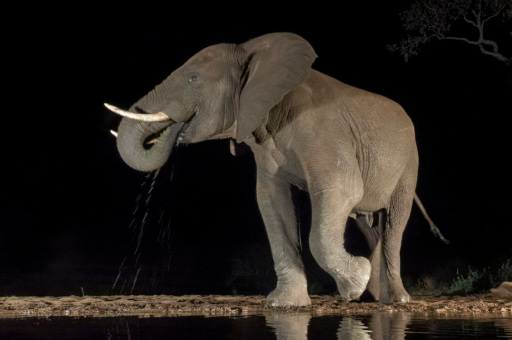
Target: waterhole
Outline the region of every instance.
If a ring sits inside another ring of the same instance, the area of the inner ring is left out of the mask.
[[[197,316],[149,317],[131,316],[105,317],[55,317],[33,318],[0,318],[0,339],[108,339],[128,339],[132,340],[145,339],[275,339],[281,340],[287,339],[512,339],[512,317],[511,313],[463,314],[437,314],[429,313],[423,314],[400,312],[350,316],[332,315],[315,316],[310,314],[281,312],[268,314],[233,316]]]

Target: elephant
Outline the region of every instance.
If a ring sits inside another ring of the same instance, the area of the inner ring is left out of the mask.
[[[238,144],[245,143],[253,152],[256,165],[256,189],[257,201],[269,240],[278,284],[266,299],[269,306],[303,306],[312,304],[307,292],[307,281],[299,248],[300,240],[291,192],[293,186],[308,192],[311,200],[312,223],[309,237],[311,253],[318,264],[335,279],[341,299],[347,301],[358,299],[369,285],[375,298],[385,303],[408,302],[410,298],[403,286],[400,271],[400,251],[403,232],[409,217],[415,193],[418,169],[418,156],[413,123],[401,106],[390,99],[347,85],[311,67],[317,56],[312,46],[303,38],[293,33],[270,33],[239,44],[218,44],[207,47],[195,55],[126,111],[107,104],[110,110],[123,116],[117,132],[117,146],[121,157],[131,168],[146,172],[157,170],[166,163],[175,144],[230,138]],[[344,247],[344,233],[348,217],[354,218],[366,237],[373,252],[370,259],[349,254]]]

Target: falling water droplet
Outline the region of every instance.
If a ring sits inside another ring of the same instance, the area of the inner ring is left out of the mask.
[[[160,215],[158,223],[161,223],[162,221],[163,216],[164,212],[163,208],[162,210],[161,208]]]
[[[128,228],[131,229],[132,229],[132,225],[134,227],[135,226],[134,223],[135,222],[135,218],[133,218]]]
[[[137,281],[138,277],[139,274],[141,269],[142,269],[142,265],[137,271],[135,278],[133,282],[133,285],[131,290],[130,295],[132,295],[135,285]]]
[[[119,271],[119,272],[112,287],[112,289],[115,289],[115,287],[117,283],[117,282],[119,279],[121,275],[121,271]]]
[[[121,288],[120,293],[118,294],[122,294],[122,293],[126,284],[126,279],[125,279],[122,287]]]
[[[154,286],[157,274],[156,270],[154,269],[153,271],[151,283],[151,287],[153,287]]]

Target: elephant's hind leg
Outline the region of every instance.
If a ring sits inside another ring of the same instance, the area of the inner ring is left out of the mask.
[[[370,280],[367,287],[368,292],[372,295],[375,300],[378,301],[380,292],[380,272],[381,244],[381,234],[379,225],[385,223],[386,214],[384,209],[372,214],[373,221],[369,221],[366,214],[358,214],[355,219],[356,223],[366,239],[371,252],[370,258],[369,258],[372,268]]]
[[[403,232],[409,218],[415,191],[417,176],[417,160],[414,156],[399,181],[392,195],[387,213],[388,216],[382,238],[382,250],[381,261],[384,261],[387,277],[381,271],[381,289],[387,281],[388,295],[381,290],[379,301],[384,303],[401,302],[409,302],[410,297],[403,286],[400,271],[400,251]]]

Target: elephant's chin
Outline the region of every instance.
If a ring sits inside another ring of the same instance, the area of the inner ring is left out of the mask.
[[[181,123],[183,124],[181,129],[177,138],[177,144],[182,143],[191,143],[192,141],[192,137],[195,133],[195,130],[197,126],[197,121],[196,117],[197,113],[196,111],[195,113],[191,115],[189,119]]]

